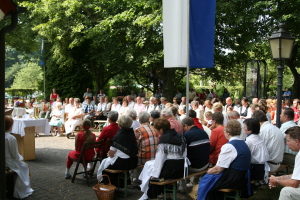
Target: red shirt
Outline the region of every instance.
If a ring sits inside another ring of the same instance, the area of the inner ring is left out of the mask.
[[[113,123],[108,126],[104,128],[103,129],[100,134],[98,138],[97,137],[97,141],[108,139],[112,139],[116,134],[119,129],[120,129],[117,123]],[[109,149],[105,147],[107,146],[106,145],[104,142],[100,151],[101,157],[106,157],[107,151],[106,153],[106,149]]]
[[[297,122],[299,118],[298,111],[298,109],[296,107],[292,107],[292,108],[294,111],[294,122]]]
[[[194,125],[203,130],[204,130],[204,129],[201,123],[200,123],[198,118],[193,118],[194,122]]]
[[[224,131],[224,126],[220,126],[212,130],[210,138],[210,146],[214,148],[213,149],[210,154],[210,157],[209,162],[215,165],[218,159],[219,153],[220,155],[221,148],[222,146],[228,142],[229,141],[225,138]]]

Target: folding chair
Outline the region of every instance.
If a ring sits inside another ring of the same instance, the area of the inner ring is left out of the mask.
[[[93,174],[98,161],[101,162],[100,152],[98,150],[96,153],[96,157],[95,157],[91,160],[85,160],[84,155],[84,151],[88,149],[100,149],[103,143],[103,140],[100,141],[96,142],[92,142],[88,143],[86,142],[84,143],[79,156],[79,159],[71,159],[75,162],[77,162],[75,170],[71,182],[74,183],[75,177],[76,175],[85,173],[87,184],[89,187],[88,178],[89,180],[87,168],[87,163],[93,163],[93,167],[89,174],[93,175]],[[84,170],[84,172],[77,172],[79,167],[80,162],[83,166]]]

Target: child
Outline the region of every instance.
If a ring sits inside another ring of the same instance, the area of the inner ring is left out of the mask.
[[[206,113],[205,111],[205,123],[207,127],[210,127],[212,124],[212,112],[211,111],[207,111]]]

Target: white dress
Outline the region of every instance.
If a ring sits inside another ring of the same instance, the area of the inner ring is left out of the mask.
[[[32,194],[34,190],[30,188],[29,168],[27,164],[23,162],[23,158],[18,152],[18,147],[16,139],[14,136],[7,132],[5,134],[5,161],[6,167],[8,167],[12,170],[16,172],[18,175],[15,184],[14,192],[13,196],[16,198],[21,199],[25,198]]]

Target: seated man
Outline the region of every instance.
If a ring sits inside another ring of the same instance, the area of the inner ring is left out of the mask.
[[[91,98],[89,97],[88,96],[85,100],[86,104],[83,105],[83,109],[85,116],[84,115],[84,120],[88,119],[91,120],[94,115],[95,110],[93,105],[91,103]]]
[[[270,179],[269,183],[269,187],[272,188],[279,186],[283,186],[284,187],[281,191],[280,193],[279,200],[291,200],[300,199],[300,190],[299,186],[300,180],[300,154],[298,153],[295,159],[295,165],[294,169],[293,174],[276,177],[272,175],[269,179]],[[285,131],[287,144],[292,151],[299,151],[300,149],[300,127],[298,126],[294,126]]]
[[[183,126],[184,131],[185,131],[184,135],[187,145],[187,156],[191,163],[189,167],[189,173],[198,172],[205,170],[208,166],[209,161],[210,145],[210,141],[208,136],[206,132],[195,125],[194,122],[193,118],[189,117],[188,118],[184,118],[181,122]],[[194,177],[192,177],[189,184],[186,185],[190,187],[194,185]]]

